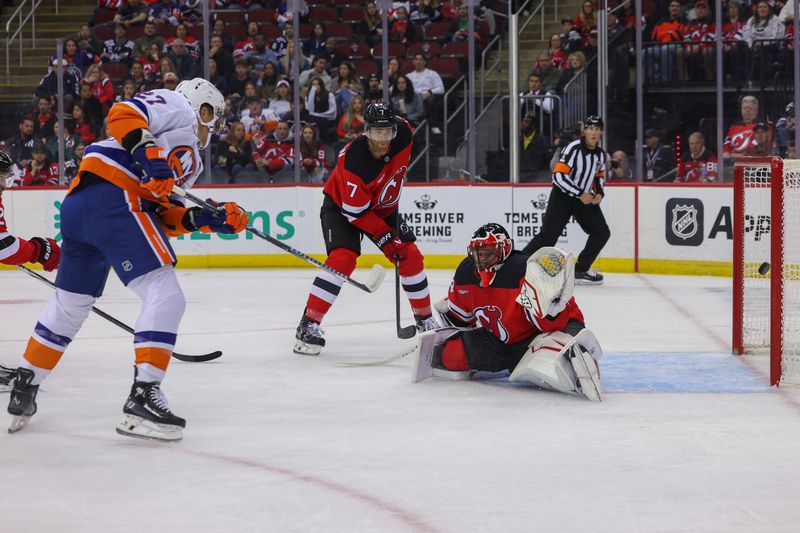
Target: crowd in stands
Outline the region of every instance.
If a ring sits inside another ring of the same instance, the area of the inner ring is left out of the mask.
[[[210,0],[212,26],[207,44],[200,0],[99,0],[93,18],[65,43],[62,57],[53,56],[35,93],[34,111],[19,123],[19,134],[4,141],[26,174],[26,183],[67,183],[73,176],[86,146],[105,135],[105,115],[113,103],[156,88],[174,89],[181,80],[203,75],[203,61],[208,57],[209,79],[225,96],[228,127],[212,140],[212,165],[227,173],[232,183],[242,171],[263,173],[263,181],[291,181],[295,160],[300,161],[303,180],[321,183],[331,171],[338,151],[363,130],[363,111],[370,102],[383,100],[382,57],[388,55],[388,96],[395,110],[416,126],[425,120],[435,140],[444,127],[443,97],[447,88],[466,70],[468,12],[461,0],[415,0],[392,3],[389,13],[389,47],[383,51],[381,15],[375,1],[345,0],[309,0],[305,11],[294,15],[281,0]],[[547,174],[550,162],[566,139],[576,134],[575,124],[562,124],[562,107],[570,86],[582,73],[587,76],[587,106],[593,106],[597,55],[597,4],[586,0],[575,15],[562,17],[562,32],[552,34],[529,71],[527,90],[520,93],[521,112],[520,133],[524,170]],[[714,74],[714,15],[706,0],[662,0],[644,3],[645,70],[648,84],[709,81]],[[752,79],[754,65],[776,72],[790,67],[793,5],[782,1],[724,0],[724,35],[725,73],[733,79]],[[677,160],[669,148],[669,132],[660,130],[661,124],[648,124],[643,172],[645,179],[660,179],[675,168],[674,179],[686,181],[718,181],[717,155],[712,153],[702,131],[687,131],[688,147]],[[741,119],[729,127],[722,160],[753,153],[789,155],[794,136],[793,112],[770,124],[753,97],[743,97]],[[608,16],[610,98],[627,101],[635,24],[633,1],[626,0]],[[506,12],[503,0],[482,0],[475,14],[476,47],[479,52],[499,29],[492,11]],[[57,157],[56,98],[59,71],[63,71],[66,159],[63,176],[48,174]],[[295,155],[293,91],[299,91],[301,130],[300,155]],[[621,179],[632,171],[623,151],[611,176]],[[293,35],[298,30],[301,46],[295,80]]]
[[[715,63],[716,19],[713,10],[715,3],[704,0],[685,1],[673,0],[652,4],[645,29],[645,58],[647,78],[650,83],[692,82],[712,81],[715,76]],[[780,72],[792,69],[793,3],[782,0],[727,0],[722,3],[723,7],[721,31],[726,79],[736,81],[770,78]]]
[[[86,145],[104,136],[104,119],[112,103],[155,88],[174,89],[180,81],[203,75],[203,61],[208,55],[209,79],[225,97],[228,127],[212,140],[214,168],[227,170],[232,183],[241,171],[263,171],[263,181],[290,181],[295,159],[293,90],[299,90],[302,133],[299,156],[304,181],[321,182],[330,174],[338,150],[363,130],[363,111],[370,102],[383,100],[381,61],[384,53],[389,54],[388,95],[397,112],[416,126],[426,119],[434,136],[443,132],[442,99],[446,86],[462,73],[467,56],[468,12],[460,0],[424,0],[393,2],[388,14],[389,48],[383,51],[381,15],[374,1],[310,0],[302,13],[292,13],[281,0],[210,0],[212,34],[206,47],[201,0],[100,0],[91,20],[65,41],[63,56],[50,59],[47,73],[36,89],[36,109],[20,125],[20,135],[4,141],[20,165],[40,177],[25,180],[25,184],[42,183],[43,171],[34,171],[35,154],[45,154],[45,164],[57,160],[57,152],[37,149],[57,145],[54,128],[59,69],[63,72],[65,138],[68,142],[65,176],[49,176],[47,183],[69,182]],[[476,39],[479,48],[491,35],[492,16],[481,7],[476,10]],[[299,28],[301,41],[299,76],[294,80],[293,33]]]

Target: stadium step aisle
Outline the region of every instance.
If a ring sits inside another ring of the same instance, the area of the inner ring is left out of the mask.
[[[48,62],[55,52],[57,39],[77,33],[82,25],[90,20],[96,4],[96,0],[81,0],[59,1],[59,14],[54,11],[55,0],[44,0],[36,11],[36,48],[32,48],[32,42],[30,36],[30,20],[23,31],[23,65],[19,66],[19,40],[12,43],[10,52],[11,62],[11,76],[7,78],[5,74],[5,39],[0,40],[0,70],[3,74],[0,78],[0,101],[29,101],[42,77],[46,75]],[[22,0],[14,0],[13,5],[3,9],[2,20],[7,22],[8,18],[20,4]],[[16,31],[17,25],[12,22],[12,32]],[[28,10],[22,9],[25,14]]]

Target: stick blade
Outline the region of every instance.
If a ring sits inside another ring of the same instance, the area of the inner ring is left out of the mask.
[[[414,337],[417,333],[417,329],[415,325],[412,325],[401,328],[398,328],[397,333],[398,338],[403,339],[410,339]]]
[[[371,293],[376,291],[380,286],[383,282],[386,274],[385,268],[377,264],[373,266],[369,277],[365,283],[365,285]]]
[[[175,352],[172,353],[172,357],[181,361],[188,362],[205,362],[214,360],[222,356],[222,351],[215,351],[210,353],[201,355],[186,355]]]

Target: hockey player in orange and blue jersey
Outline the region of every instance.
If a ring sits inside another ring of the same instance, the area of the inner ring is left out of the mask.
[[[89,314],[92,304],[102,293],[110,267],[123,283],[142,299],[142,307],[134,329],[135,373],[133,386],[123,408],[123,418],[117,427],[118,434],[163,440],[180,440],[186,420],[173,414],[160,387],[175,344],[178,327],[186,302],[173,269],[176,259],[167,237],[195,231],[227,233],[241,232],[249,222],[246,213],[233,202],[223,203],[224,216],[208,209],[185,207],[169,197],[175,185],[190,188],[203,169],[198,148],[206,147],[213,132],[224,125],[224,99],[217,89],[206,80],[198,78],[180,83],[174,92],[160,89],[141,93],[110,108],[107,125],[111,138],[90,145],[61,208],[63,245],[56,293],[39,318],[17,370],[8,410],[13,417],[9,432],[21,430],[36,411],[36,395],[40,382],[51,372]]]

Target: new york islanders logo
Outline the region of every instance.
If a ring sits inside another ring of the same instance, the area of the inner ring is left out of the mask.
[[[492,332],[497,338],[503,342],[507,342],[509,335],[507,329],[502,323],[502,310],[496,306],[491,305],[478,308],[473,312],[475,316],[480,322],[482,327]]]
[[[197,173],[199,169],[199,163],[192,148],[188,146],[182,145],[174,148],[170,151],[167,157],[168,164],[173,173],[175,179],[176,185],[181,186],[189,179]]]
[[[384,185],[379,196],[378,202],[381,207],[391,207],[395,205],[399,202],[400,195],[402,188],[403,181],[407,167],[405,166],[401,166]]]

